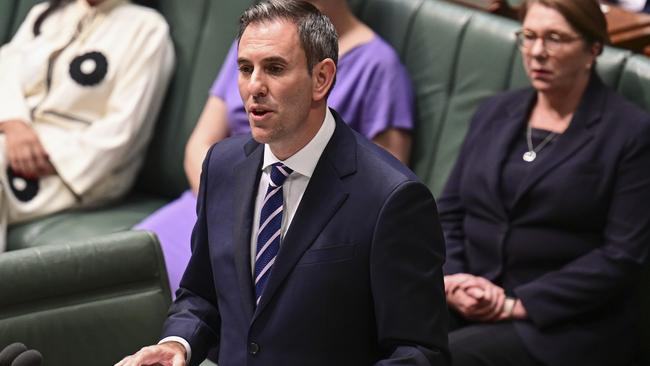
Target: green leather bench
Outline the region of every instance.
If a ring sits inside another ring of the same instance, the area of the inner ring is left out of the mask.
[[[455,159],[467,129],[470,118],[481,101],[497,92],[525,85],[527,81],[515,43],[514,32],[520,26],[513,21],[439,0],[353,0],[353,7],[358,15],[394,46],[411,74],[416,90],[417,110],[412,159],[412,167],[436,195],[440,193]],[[97,237],[100,242],[104,234],[126,230],[165,202],[178,196],[187,186],[182,167],[184,145],[205,101],[208,89],[236,32],[238,15],[253,1],[160,0],[160,9],[170,23],[176,47],[178,64],[144,167],[132,194],[122,201],[103,209],[80,212],[68,212],[10,228],[9,249],[33,248],[0,255],[0,268],[12,265],[20,253],[38,253],[42,250],[61,250],[71,238],[79,239]],[[650,111],[650,60],[623,50],[608,48],[598,61],[598,71],[606,82],[646,109]],[[11,0],[0,5],[0,11],[13,6],[10,30],[16,25],[34,0]],[[640,321],[644,332],[644,361],[650,360],[650,320],[645,313]],[[643,291],[646,307],[650,304],[650,276],[646,276]],[[0,323],[0,347],[8,335],[25,335],[29,340],[37,336],[27,333],[3,333]],[[7,315],[0,301],[0,319],[13,320],[13,313]],[[2,272],[3,283],[18,276],[12,272]],[[41,257],[42,263],[57,263],[58,257]],[[0,37],[6,27],[4,13],[0,17]],[[65,323],[61,328],[74,330],[77,325]],[[118,324],[104,324],[114,332]],[[0,286],[0,299],[5,299],[4,288]],[[121,262],[115,259],[114,268],[120,268]],[[50,248],[40,246],[54,243]],[[32,303],[29,297],[24,304]]]
[[[57,245],[51,245],[13,251],[0,255],[0,349],[18,340],[43,353],[45,366],[67,366],[112,365],[126,355],[138,350],[141,346],[157,342],[170,302],[170,292],[162,254],[157,240],[152,233],[132,231],[108,235],[94,239]]]

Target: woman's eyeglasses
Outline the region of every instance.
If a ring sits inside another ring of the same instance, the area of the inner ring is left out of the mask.
[[[560,49],[565,45],[580,39],[582,37],[555,32],[546,33],[541,36],[532,31],[526,30],[519,30],[515,34],[519,48],[523,50],[530,50],[535,44],[538,39],[542,39],[542,44],[545,50],[549,53],[553,53]]]

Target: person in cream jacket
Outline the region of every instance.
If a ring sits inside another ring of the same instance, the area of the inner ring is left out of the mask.
[[[123,195],[131,186],[142,161],[174,64],[174,52],[167,23],[155,10],[121,0],[51,0],[33,7],[12,40],[0,49],[0,251],[4,250],[7,224],[31,219],[68,208],[97,205]]]

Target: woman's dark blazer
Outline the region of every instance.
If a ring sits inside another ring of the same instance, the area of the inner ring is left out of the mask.
[[[439,201],[440,216],[447,241],[447,261],[444,274],[469,273],[484,277],[504,287],[509,294],[520,298],[528,312],[530,321],[515,321],[516,328],[529,350],[535,357],[549,365],[624,365],[634,357],[638,344],[634,326],[636,317],[634,295],[635,281],[648,253],[650,242],[650,116],[604,85],[597,76],[593,75],[567,130],[542,152],[539,159],[522,180],[512,207],[505,208],[500,198],[500,183],[502,167],[514,139],[521,138],[536,96],[533,88],[505,93],[488,100],[476,113],[454,169]]]

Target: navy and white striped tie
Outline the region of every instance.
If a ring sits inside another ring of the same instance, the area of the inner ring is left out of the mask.
[[[255,260],[255,269],[254,273],[255,279],[256,304],[259,304],[263,290],[280,247],[281,235],[281,229],[283,213],[283,191],[282,186],[286,178],[294,171],[280,163],[274,163],[272,167],[269,186],[263,202],[260,217],[260,225],[257,237],[257,250]]]

